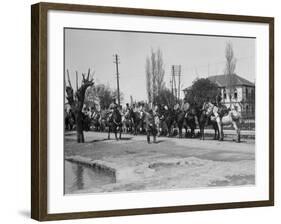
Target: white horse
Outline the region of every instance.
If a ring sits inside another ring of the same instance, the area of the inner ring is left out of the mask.
[[[236,142],[240,142],[240,124],[241,114],[237,111],[233,109],[227,110],[225,114],[222,117],[219,113],[219,108],[211,103],[204,103],[203,107],[202,109],[206,111],[206,115],[209,116],[212,121],[216,121],[218,126],[219,138],[220,141],[224,140],[223,139],[223,125],[232,125],[232,126],[235,130],[237,135]]]

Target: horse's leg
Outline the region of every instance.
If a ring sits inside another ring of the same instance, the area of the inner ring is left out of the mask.
[[[153,142],[156,143],[156,137],[157,131],[156,127],[154,127],[153,132]]]
[[[111,129],[109,124],[108,129],[108,139],[110,139],[110,130],[111,132],[110,128]]]
[[[202,125],[200,125],[200,139],[203,140],[204,140],[204,126]]]
[[[119,126],[115,125],[114,125],[113,129],[116,141],[117,139],[118,141],[117,132],[117,127]]]
[[[119,139],[121,140],[122,127],[123,126],[120,126]]]
[[[216,122],[212,122],[212,124],[214,131],[214,136],[213,140],[218,140],[218,135],[219,137],[218,130],[217,126],[218,128],[218,126]]]
[[[214,140],[219,140],[220,138],[220,134],[222,133],[219,132],[219,128],[217,122],[216,121],[212,123],[215,133],[215,137]]]
[[[171,126],[167,125],[167,137],[171,137]]]
[[[223,141],[222,125],[221,121],[219,117],[217,117],[216,120],[218,126],[219,140],[219,141]]]
[[[134,123],[134,135],[137,135],[137,125],[138,127],[137,123]]]
[[[184,126],[185,130],[185,137],[184,135],[185,139],[187,137],[188,129],[187,125]]]
[[[233,121],[232,124],[237,134],[236,142],[239,143],[240,141],[240,130],[236,122],[237,121]]]
[[[204,123],[203,121],[201,127],[202,125],[202,140],[205,140],[205,131],[204,130],[205,128],[208,124],[208,117]]]
[[[196,138],[195,132],[195,128],[193,127],[192,126],[191,131],[192,138]]]
[[[197,137],[195,135],[195,130],[196,126],[195,122],[194,125],[192,122],[190,129],[191,127],[191,137],[193,138]]]
[[[182,126],[180,125],[178,125],[179,133],[179,138],[182,138]]]
[[[149,126],[146,131],[147,133],[147,142],[149,145],[150,141],[150,135]]]
[[[217,140],[218,137],[217,128],[215,125],[215,123],[213,126],[215,134],[214,133],[214,138],[212,139]]]

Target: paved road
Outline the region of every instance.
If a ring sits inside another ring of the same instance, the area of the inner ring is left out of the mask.
[[[116,182],[97,187],[93,186],[83,189],[79,189],[78,192],[97,192],[120,191],[130,191],[160,189],[186,188],[234,185],[245,185],[254,184],[255,180],[255,147],[254,140],[245,140],[240,143],[233,142],[230,138],[222,142],[211,140],[187,139],[183,139],[162,137],[158,138],[156,144],[147,144],[145,136],[123,135],[122,140],[108,140],[106,133],[89,132],[85,133],[86,143],[82,144],[75,143],[75,133],[70,132],[65,135],[65,154],[66,158],[94,165],[98,165],[109,168],[116,171]]]

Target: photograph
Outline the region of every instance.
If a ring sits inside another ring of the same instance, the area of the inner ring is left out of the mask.
[[[166,191],[198,189],[255,186],[256,182],[256,132],[255,107],[256,90],[256,48],[257,40],[255,36],[231,36],[189,33],[178,33],[80,28],[76,27],[63,27],[63,47],[64,67],[60,75],[64,77],[63,99],[64,135],[63,144],[64,162],[64,194],[95,194]]]

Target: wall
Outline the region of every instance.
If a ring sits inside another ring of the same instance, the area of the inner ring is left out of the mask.
[[[30,212],[30,4],[36,2],[28,0],[1,1],[1,27],[0,42],[1,68],[0,72],[1,82],[0,90],[1,102],[0,116],[1,120],[1,157],[0,161],[1,171],[1,182],[0,186],[1,198],[0,204],[1,208],[0,223],[36,223],[29,218]],[[281,213],[280,178],[281,162],[276,162],[276,206],[265,208],[236,209],[217,211],[210,211],[175,214],[150,215],[133,217],[109,218],[56,222],[51,223],[123,223],[192,223],[197,224],[226,223],[230,224],[243,223],[280,223]],[[235,0],[222,1],[218,0],[175,0],[171,1],[157,0],[146,1],[142,0],[102,0],[90,1],[82,0],[78,1],[64,0],[69,2],[89,4],[99,4],[121,6],[193,11],[272,16],[276,16],[275,38],[276,61],[280,61],[280,38],[281,18],[279,1],[269,0],[265,1]],[[276,130],[276,161],[280,160],[280,128],[280,117],[276,116],[275,120]],[[280,65],[276,63],[275,79],[280,85]],[[276,101],[276,115],[280,115],[280,101]],[[280,87],[275,92],[275,99],[280,99]]]

